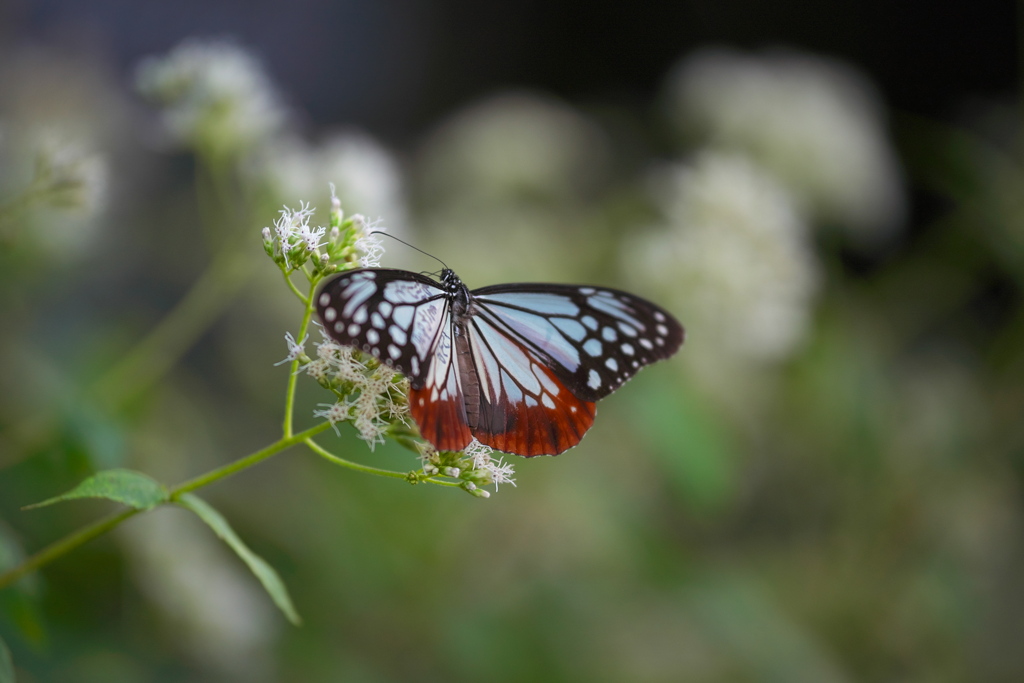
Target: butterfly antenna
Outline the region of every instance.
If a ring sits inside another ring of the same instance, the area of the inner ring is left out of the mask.
[[[369,235],[380,235],[389,237],[405,245],[410,248],[438,261],[446,270],[448,267],[442,260],[431,254],[418,248],[407,242],[386,232],[377,230],[379,231],[371,231]]]

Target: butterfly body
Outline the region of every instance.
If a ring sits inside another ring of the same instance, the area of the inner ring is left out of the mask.
[[[490,286],[470,291],[450,269],[443,269],[440,283],[417,273],[387,269],[364,269],[345,272],[326,283],[317,296],[317,308],[326,333],[340,343],[367,351],[410,379],[409,409],[424,438],[440,450],[463,450],[474,438],[496,449],[525,456],[560,453],[576,445],[594,422],[595,402],[615,390],[646,364],[671,356],[683,342],[683,327],[666,311],[634,295],[606,288],[549,284],[514,284]]]

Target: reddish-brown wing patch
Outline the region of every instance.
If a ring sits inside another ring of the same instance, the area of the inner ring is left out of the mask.
[[[498,450],[527,457],[559,454],[578,444],[586,432],[593,424],[596,411],[595,403],[579,400],[559,381],[549,369],[538,364],[534,366],[535,371],[543,372],[551,382],[544,386],[558,386],[557,394],[544,390],[539,396],[523,395],[519,400],[509,401],[507,394],[503,392],[497,402],[484,401],[478,426],[471,433],[482,443]]]
[[[418,425],[421,435],[438,450],[453,451],[460,451],[467,447],[473,438],[466,421],[465,408],[461,394],[444,400],[431,400],[431,389],[425,388],[419,390],[411,389],[408,395],[411,415]]]

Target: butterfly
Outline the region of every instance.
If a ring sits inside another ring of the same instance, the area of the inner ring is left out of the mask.
[[[355,269],[331,278],[316,294],[317,311],[326,333],[338,343],[365,351],[409,378],[409,408],[422,436],[439,450],[461,451],[475,438],[494,449],[527,457],[558,454],[578,444],[595,420],[596,401],[612,393],[643,366],[672,356],[684,341],[684,328],[665,310],[632,294],[604,287],[525,283],[494,285],[470,291],[450,268],[442,269],[439,282],[418,273],[392,269]]]

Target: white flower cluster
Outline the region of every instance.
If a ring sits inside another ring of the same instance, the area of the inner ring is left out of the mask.
[[[493,482],[496,490],[499,484],[507,483],[515,486],[513,466],[499,458],[495,460],[492,456],[493,450],[475,439],[464,450],[465,455],[470,458],[474,469],[487,473]]]
[[[462,466],[450,465],[443,461],[441,456],[432,445],[425,443],[421,446],[420,458],[424,473],[431,475],[440,475],[463,479],[465,489],[475,495],[486,498],[491,494],[477,486],[494,484],[496,492],[499,484],[510,484],[515,486],[513,466],[500,458],[496,460],[492,457],[493,449],[474,439],[460,455],[458,461]]]
[[[298,211],[286,206],[279,211],[280,216],[274,224],[273,234],[276,239],[276,249],[282,256],[288,269],[300,267],[322,244],[321,240],[327,232],[325,227],[310,227],[309,223],[316,210],[307,203],[300,202]],[[270,238],[271,233],[269,228],[264,228],[264,241]]]
[[[302,267],[307,261],[313,260],[316,267],[325,267],[334,259],[352,253],[344,248],[346,243],[351,243],[360,267],[378,267],[385,250],[380,236],[372,233],[387,230],[378,221],[370,224],[359,214],[350,217],[351,233],[347,230],[343,233],[339,226],[343,219],[340,202],[334,194],[332,185],[331,231],[323,226],[311,226],[311,221],[316,211],[307,203],[300,202],[298,210],[286,206],[281,210],[273,228],[265,227],[261,233],[267,254],[280,261],[289,272]]]
[[[236,152],[254,147],[276,133],[287,120],[286,110],[260,63],[253,55],[232,42],[221,40],[187,40],[165,56],[148,58],[140,64],[137,74],[138,87],[142,93],[164,104],[166,121],[169,127],[181,140],[223,152]]]
[[[367,224],[365,220],[360,214],[353,216],[353,223],[360,236],[356,238],[354,246],[361,254],[359,263],[362,268],[375,268],[380,267],[380,262],[385,252],[382,239],[378,233],[386,230],[377,220]]]
[[[663,175],[658,193],[668,229],[635,242],[628,255],[628,270],[649,290],[661,289],[668,297],[669,308],[685,312],[688,326],[698,332],[687,342],[692,348],[685,356],[706,371],[717,364],[709,361],[716,358],[728,365],[736,360],[777,361],[788,357],[803,340],[809,327],[811,307],[818,283],[817,263],[808,243],[809,233],[789,194],[773,177],[742,155],[709,152],[699,156],[691,166],[674,166]]]
[[[841,224],[856,238],[869,241],[883,237],[901,224],[905,210],[901,176],[896,156],[888,140],[878,95],[865,78],[848,65],[810,55],[778,51],[753,57],[723,49],[702,51],[681,63],[667,84],[673,105],[673,119],[690,133],[700,135],[714,148],[746,153],[776,176],[794,195],[809,218]]]
[[[344,400],[314,412],[315,416],[329,420],[334,425],[343,421],[351,421],[364,441],[374,450],[376,444],[384,442],[384,434],[389,425],[397,421],[405,423],[408,415],[407,395],[408,383],[389,367],[371,358],[365,358],[351,347],[342,346],[325,336],[323,341],[317,344],[317,358],[311,361],[303,368],[306,373],[323,385],[338,389],[347,396]]]

